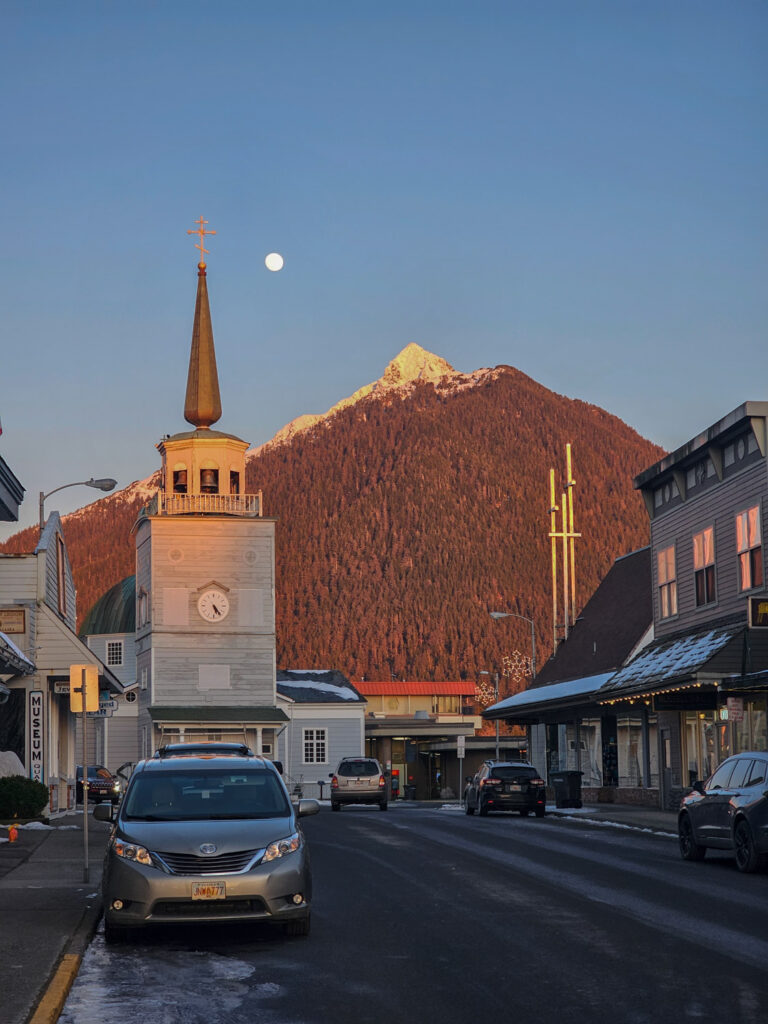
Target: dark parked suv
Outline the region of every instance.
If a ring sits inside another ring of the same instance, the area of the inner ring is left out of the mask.
[[[703,859],[708,848],[728,850],[734,852],[737,866],[742,872],[752,872],[765,865],[768,860],[768,752],[744,752],[725,760],[705,782],[694,781],[692,791],[683,797],[678,818],[678,832],[681,856],[685,859],[695,861]]]
[[[535,766],[525,762],[485,761],[473,778],[468,778],[463,800],[466,813],[471,816],[477,810],[482,817],[492,811],[517,811],[524,817],[533,811],[537,817],[544,817],[546,804],[546,785]]]
[[[88,797],[89,803],[99,803],[103,801],[111,801],[114,805],[120,800],[121,783],[108,769],[100,765],[89,765],[88,770]],[[83,770],[81,765],[76,767],[76,802],[81,803],[83,799]]]

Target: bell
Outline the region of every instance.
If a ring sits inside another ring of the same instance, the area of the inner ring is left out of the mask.
[[[203,491],[214,492],[218,490],[218,472],[214,469],[203,469],[201,472],[201,488]]]

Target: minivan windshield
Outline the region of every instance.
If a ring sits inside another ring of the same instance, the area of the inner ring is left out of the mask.
[[[292,812],[280,781],[271,770],[262,769],[215,770],[211,769],[185,770],[181,769],[158,772],[146,772],[134,777],[123,803],[122,816],[129,820],[160,821],[240,820],[285,817]]]

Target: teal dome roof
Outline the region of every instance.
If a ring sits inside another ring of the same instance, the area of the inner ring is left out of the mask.
[[[135,632],[135,603],[136,581],[135,575],[130,575],[113,586],[94,604],[86,616],[80,629],[80,636],[110,634],[131,633]]]

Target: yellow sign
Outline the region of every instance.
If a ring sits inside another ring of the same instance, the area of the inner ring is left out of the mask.
[[[81,688],[85,688],[85,708],[86,712],[99,711],[99,695],[98,668],[94,665],[70,665],[70,711],[80,714],[83,710],[83,693]]]
[[[25,632],[25,609],[21,608],[6,608],[0,610],[0,632],[8,634],[19,634]]]

